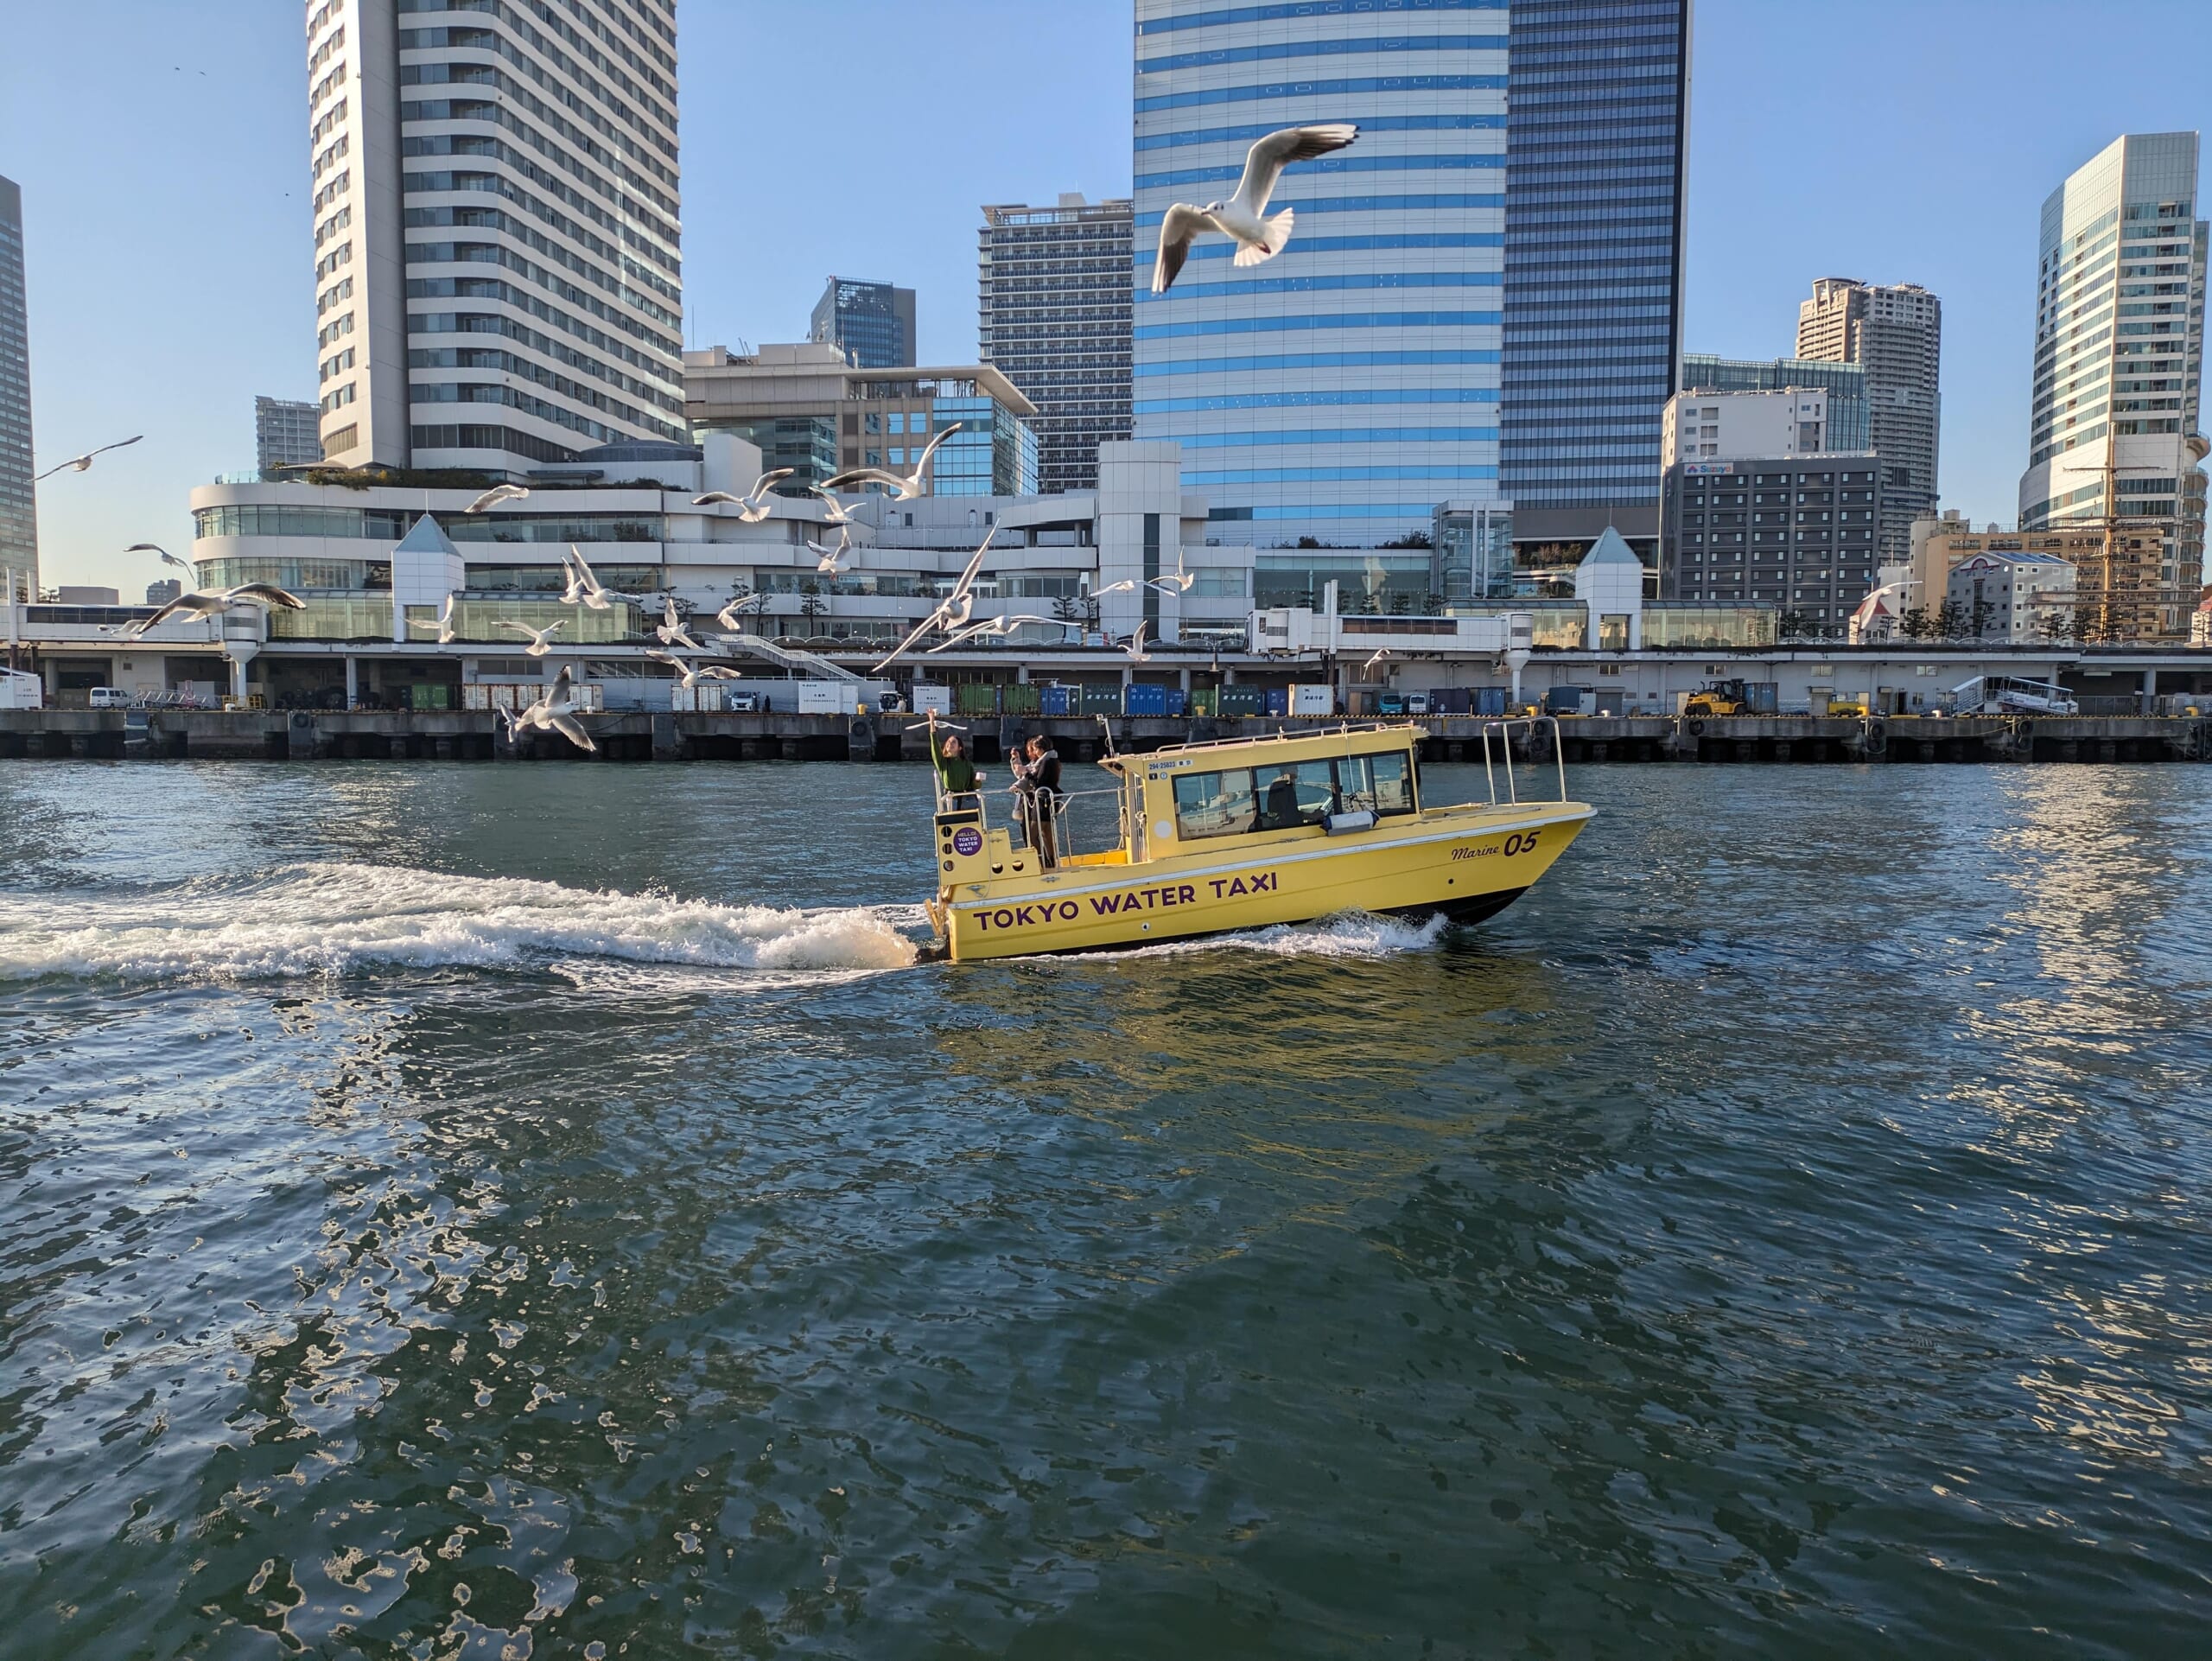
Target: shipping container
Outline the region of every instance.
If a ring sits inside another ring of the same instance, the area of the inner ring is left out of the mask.
[[[1124,689],[1123,713],[1134,716],[1164,716],[1166,713],[1166,688],[1161,685],[1133,683]]]
[[[1183,717],[1188,713],[1189,695],[1180,687],[1166,689],[1166,714],[1171,717]]]
[[[1193,716],[1211,717],[1219,714],[1219,688],[1200,687],[1192,690],[1189,697],[1189,712]]]
[[[1065,716],[1077,713],[1077,700],[1079,696],[1079,689],[1055,684],[1049,684],[1039,687],[1039,713],[1046,716]]]
[[[855,714],[857,710],[857,689],[849,682],[803,680],[797,684],[797,710],[799,714]]]
[[[478,683],[462,686],[463,710],[476,711],[487,711],[492,708],[491,688],[487,684]]]
[[[1243,717],[1261,716],[1266,712],[1266,694],[1264,689],[1248,684],[1227,684],[1218,689],[1218,711],[1222,716]]]
[[[1486,687],[1475,690],[1476,696],[1474,713],[1485,718],[1499,718],[1505,716],[1509,689],[1504,687]]]
[[[1286,687],[1265,688],[1263,712],[1268,718],[1281,718],[1286,716],[1288,710],[1288,696]]]
[[[1015,683],[1001,687],[1001,710],[1003,714],[1033,716],[1040,713],[1040,687],[1032,684]]]
[[[1554,686],[1547,693],[1545,703],[1546,713],[1555,716],[1579,716],[1587,713],[1595,704],[1594,689],[1586,685]]]
[[[953,710],[953,687],[947,685],[917,682],[911,688],[912,708],[915,713],[924,715],[932,713],[948,716]]]
[[[995,684],[981,683],[963,683],[956,688],[956,709],[962,716],[985,716],[998,714],[998,688]]]

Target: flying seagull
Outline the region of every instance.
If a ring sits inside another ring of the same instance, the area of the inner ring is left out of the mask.
[[[568,682],[570,669],[567,665],[532,703],[518,712],[500,710],[511,742],[524,730],[553,731],[587,753],[596,753],[596,743],[575,718],[576,712],[573,701],[565,697],[556,700],[556,694],[561,691]]]
[[[814,493],[822,498],[827,514],[827,524],[842,529],[856,522],[849,510],[823,487],[813,487]]]
[[[748,524],[758,523],[769,516],[772,487],[796,472],[791,467],[766,471],[759,476],[750,491],[742,496],[722,491],[714,491],[695,498],[693,505],[702,506],[726,504],[739,505],[741,521]]]
[[[1186,594],[1195,582],[1195,573],[1188,572],[1185,568],[1183,550],[1179,546],[1177,568],[1174,573],[1147,580],[1147,584],[1162,593]]]
[[[1126,643],[1123,649],[1133,663],[1141,664],[1150,660],[1150,654],[1144,650],[1147,621],[1141,620],[1133,633]]]
[[[531,493],[528,488],[504,482],[483,493],[464,508],[464,513],[471,515],[482,513],[506,501],[525,498]]]
[[[1093,590],[1091,595],[1095,598],[1114,594],[1133,592],[1136,586],[1134,580],[1126,579]]]
[[[994,636],[1003,638],[1010,634],[1019,627],[1032,623],[1065,627],[1065,620],[1055,620],[1031,614],[1010,614],[995,618],[960,629],[939,645],[927,649],[931,654],[952,649],[972,640]]]
[[[912,648],[924,636],[934,631],[956,632],[965,627],[972,612],[974,599],[971,589],[996,531],[994,525],[956,582],[955,587],[891,654],[876,665],[873,672],[879,673]]]
[[[903,474],[876,467],[861,467],[843,470],[823,481],[821,490],[827,493],[874,483],[887,487],[897,500],[913,500],[923,495],[922,480],[937,449],[964,423],[956,422],[935,434],[923,449],[911,472]]]
[[[687,633],[677,610],[672,595],[664,597],[664,621],[655,627],[655,633],[664,646],[682,648],[694,652],[702,652],[705,648]]]
[[[1363,663],[1361,671],[1363,675],[1370,674],[1387,660],[1395,659],[1398,655],[1384,646],[1377,650]]]
[[[452,644],[456,636],[453,620],[455,604],[454,595],[449,591],[442,606],[438,618],[437,643],[442,646]]]
[[[575,544],[571,544],[569,554],[563,557],[563,567],[568,574],[568,584],[563,595],[563,602],[570,604],[582,603],[591,609],[606,610],[610,609],[613,601]]]
[[[501,620],[495,627],[531,638],[531,644],[524,649],[524,655],[531,657],[542,657],[550,654],[551,636],[565,626],[566,619],[556,620],[543,630],[535,629],[518,621]]]
[[[195,590],[185,592],[163,605],[150,616],[127,627],[132,635],[140,637],[173,615],[217,616],[240,604],[256,605],[264,608],[305,609],[305,602],[276,585],[263,582],[247,582],[221,590]]]
[[[1156,295],[1168,290],[1185,262],[1192,242],[1201,231],[1211,230],[1228,236],[1237,245],[1233,264],[1240,268],[1262,263],[1282,251],[1293,233],[1294,213],[1289,207],[1271,218],[1264,217],[1268,202],[1286,165],[1311,159],[1348,147],[1359,135],[1355,124],[1338,123],[1279,130],[1255,141],[1249,150],[1237,191],[1227,203],[1215,201],[1201,207],[1179,202],[1167,208],[1161,226],[1152,290]]]
[[[742,633],[740,614],[747,608],[751,608],[757,613],[768,596],[764,591],[734,597],[717,614],[716,620],[725,628],[734,633]]]
[[[80,473],[87,470],[97,455],[140,442],[143,434],[101,447],[60,464],[34,477],[35,482],[64,470],[73,470]]]
[[[671,665],[680,672],[682,686],[686,690],[695,690],[702,679],[735,680],[741,678],[735,670],[720,665],[696,666],[669,652],[649,649],[645,654],[648,659]]]
[[[818,557],[817,571],[822,574],[842,575],[850,568],[849,557],[851,551],[849,535],[842,535],[837,546],[833,549],[809,539],[804,545]]]

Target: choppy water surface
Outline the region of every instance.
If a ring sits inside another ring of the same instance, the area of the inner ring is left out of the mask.
[[[1189,951],[955,968],[907,966],[928,870],[920,775],[906,768],[0,764],[0,1651],[37,1656],[1311,1656],[2187,1653],[2201,1642],[2212,1576],[2212,776],[2197,768],[1585,769],[1574,780],[1603,817],[1529,900],[1472,932],[1348,921]]]

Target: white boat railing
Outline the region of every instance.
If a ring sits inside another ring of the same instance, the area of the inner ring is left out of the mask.
[[[1532,768],[1538,764],[1535,760],[1535,739],[1540,729],[1547,731],[1556,775],[1557,801],[1567,801],[1563,750],[1557,716],[1484,718],[1481,733],[1484,769],[1491,806],[1521,805],[1515,761],[1516,729],[1524,737],[1524,747],[1530,752]],[[1496,760],[1493,753],[1493,735],[1503,754],[1507,794],[1503,804],[1498,799]]]

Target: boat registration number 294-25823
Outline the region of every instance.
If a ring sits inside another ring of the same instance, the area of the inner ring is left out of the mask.
[[[977,909],[972,914],[981,932],[999,932],[1057,922],[1080,920],[1086,912],[1100,917],[1188,906],[1278,890],[1279,874],[1266,871],[1115,891],[1077,900],[1046,901]]]
[[[1454,862],[1500,856],[1512,856],[1532,850],[1538,845],[1540,832],[1535,830],[1510,835],[1500,843],[1478,847],[1462,847],[1452,850],[1451,857]]]

